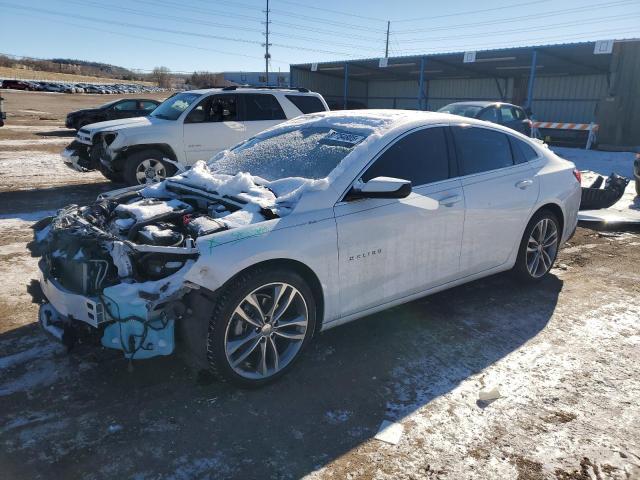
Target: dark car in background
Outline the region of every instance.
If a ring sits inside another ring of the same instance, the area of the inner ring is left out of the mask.
[[[19,80],[2,80],[1,88],[5,89],[26,90],[36,90],[31,82]]]
[[[72,128],[77,130],[86,125],[99,122],[127,118],[146,116],[150,114],[161,102],[150,99],[121,99],[113,101],[92,109],[85,109],[72,112],[67,115],[65,125],[68,128]]]
[[[491,101],[472,101],[468,102],[458,102],[449,104],[437,111],[488,121],[506,126],[527,136],[531,136],[532,122],[526,112],[522,107],[508,103]]]

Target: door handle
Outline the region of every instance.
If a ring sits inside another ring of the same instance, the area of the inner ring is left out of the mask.
[[[443,198],[439,202],[439,204],[448,207],[450,207],[462,201],[462,196],[458,195],[454,195]]]
[[[515,184],[516,187],[521,189],[525,189],[532,185],[533,185],[533,180],[529,179],[525,179],[520,181]]]

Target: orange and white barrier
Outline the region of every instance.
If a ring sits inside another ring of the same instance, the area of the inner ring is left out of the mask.
[[[540,135],[538,129],[542,128],[547,129],[573,130],[584,131],[588,131],[587,143],[585,149],[590,149],[592,145],[596,140],[596,134],[599,129],[599,125],[592,123],[588,124],[555,122],[548,122],[532,121],[532,137],[538,138]]]

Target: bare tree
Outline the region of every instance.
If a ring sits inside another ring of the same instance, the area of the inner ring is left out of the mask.
[[[166,67],[161,66],[159,67],[155,67],[152,72],[151,75],[152,80],[157,83],[159,87],[163,88],[167,88],[171,87],[171,77],[170,70]]]

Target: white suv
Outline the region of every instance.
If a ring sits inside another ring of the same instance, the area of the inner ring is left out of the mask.
[[[217,153],[255,135],[265,129],[300,115],[329,110],[322,96],[302,88],[294,89],[280,89],[227,87],[181,92],[167,99],[148,116],[95,123],[85,126],[78,131],[75,141],[61,153],[66,164],[77,170],[89,170],[98,169],[109,179],[125,182],[130,185],[158,182],[185,169],[199,160],[207,160]]]

